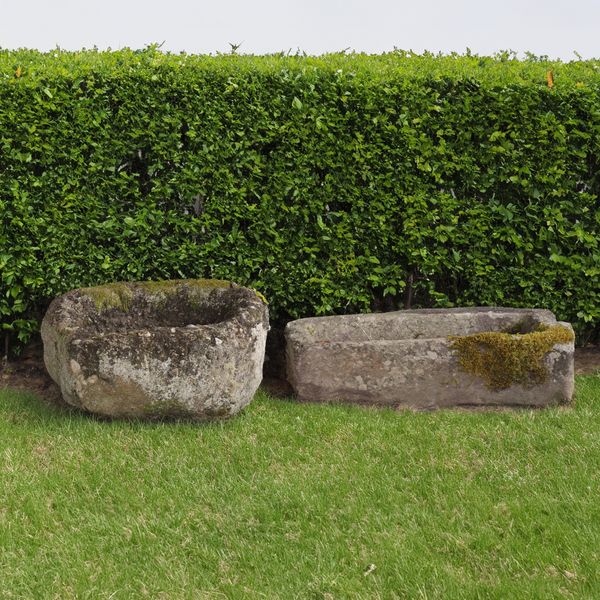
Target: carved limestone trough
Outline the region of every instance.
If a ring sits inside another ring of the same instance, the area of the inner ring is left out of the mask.
[[[290,322],[285,331],[288,378],[298,399],[305,401],[340,401],[426,410],[440,407],[500,405],[544,406],[565,403],[571,401],[574,385],[574,335],[570,324],[557,321],[551,311],[534,309],[471,308],[453,309],[410,310],[386,313],[310,318]]]
[[[60,387],[64,398],[68,403],[99,415],[137,418],[180,417],[198,419],[222,418],[234,415],[250,402],[261,380],[268,321],[268,309],[262,298],[253,290],[220,280],[175,280],[162,282],[118,283],[70,291],[52,302],[42,322],[45,364],[50,375]]]

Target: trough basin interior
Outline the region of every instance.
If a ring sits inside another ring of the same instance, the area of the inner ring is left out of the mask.
[[[234,317],[243,301],[243,294],[240,288],[229,288],[201,289],[185,285],[180,285],[176,287],[151,289],[138,284],[115,284],[123,287],[108,289],[113,295],[108,294],[109,301],[98,300],[98,288],[92,288],[95,291],[83,290],[97,305],[97,310],[88,312],[80,328],[96,333],[130,332],[160,328],[181,328],[193,325],[198,326],[222,323]]]

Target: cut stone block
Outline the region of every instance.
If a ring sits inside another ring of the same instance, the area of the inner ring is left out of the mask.
[[[566,403],[571,400],[574,387],[574,335],[570,324],[558,322],[548,310],[479,307],[463,309],[429,309],[300,319],[289,323],[285,330],[288,379],[299,401],[346,402],[422,410],[453,406],[545,406]]]
[[[43,320],[41,330],[44,347],[44,360],[49,374],[60,387],[64,398],[68,403],[96,414],[112,417],[181,417],[197,419],[212,419],[232,416],[250,402],[261,381],[268,321],[268,307],[255,291],[221,280],[176,280],[161,282],[119,283],[70,291],[52,302]]]

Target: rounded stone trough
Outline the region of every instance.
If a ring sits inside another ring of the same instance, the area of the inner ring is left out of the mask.
[[[268,322],[268,309],[262,298],[253,290],[220,280],[174,280],[161,282],[116,283],[70,291],[52,302],[43,320],[41,329],[46,367],[68,403],[93,413],[109,417],[148,418],[174,417],[204,420],[229,417],[237,413],[250,402],[261,381]]]

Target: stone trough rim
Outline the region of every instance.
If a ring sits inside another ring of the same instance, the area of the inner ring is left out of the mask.
[[[316,337],[313,332],[309,336],[304,335],[303,326],[314,322],[320,324],[337,320],[351,322],[358,317],[365,320],[395,319],[399,316],[449,314],[453,315],[470,314],[481,314],[494,313],[499,315],[520,313],[526,315],[530,315],[539,318],[539,323],[544,323],[560,325],[571,327],[570,323],[557,320],[553,312],[548,309],[486,306],[470,307],[430,308],[401,309],[392,311],[307,317],[291,321],[287,324],[285,330],[286,336],[294,336],[299,335],[308,343],[333,345],[337,344],[352,345],[372,345],[386,343],[413,343],[440,340],[448,340],[449,335],[443,335],[414,338],[414,337],[382,339],[363,338],[355,340],[338,340],[327,337]],[[488,332],[497,332],[498,330],[482,330],[481,333]],[[534,328],[523,333],[532,333]]]
[[[134,295],[137,290],[141,290],[144,295],[155,298],[168,296],[168,292],[159,289],[153,290],[152,288],[165,284],[166,289],[174,290],[187,287],[196,287],[211,290],[239,289],[243,288],[252,291],[261,302],[267,306],[267,302],[263,295],[255,289],[243,286],[228,280],[203,278],[199,279],[187,278],[183,279],[135,281],[120,281],[73,289],[63,295],[86,297],[94,303],[97,314],[101,315],[110,320],[112,310],[126,315],[130,310],[117,306],[110,306],[99,305],[90,291],[111,290],[118,288],[130,290]],[[192,320],[184,325],[164,325],[136,326],[135,321],[132,326],[125,329],[88,332],[84,322],[78,323],[74,326],[69,326],[61,319],[55,322],[58,329],[65,333],[86,332],[81,338],[90,339],[98,336],[103,337],[114,334],[123,336],[143,332],[149,332],[156,331],[164,333],[168,331],[174,334],[183,331],[192,331],[208,327],[216,327],[223,326],[235,320],[239,315],[239,306],[234,305],[234,311],[230,314],[213,321],[202,323]]]

